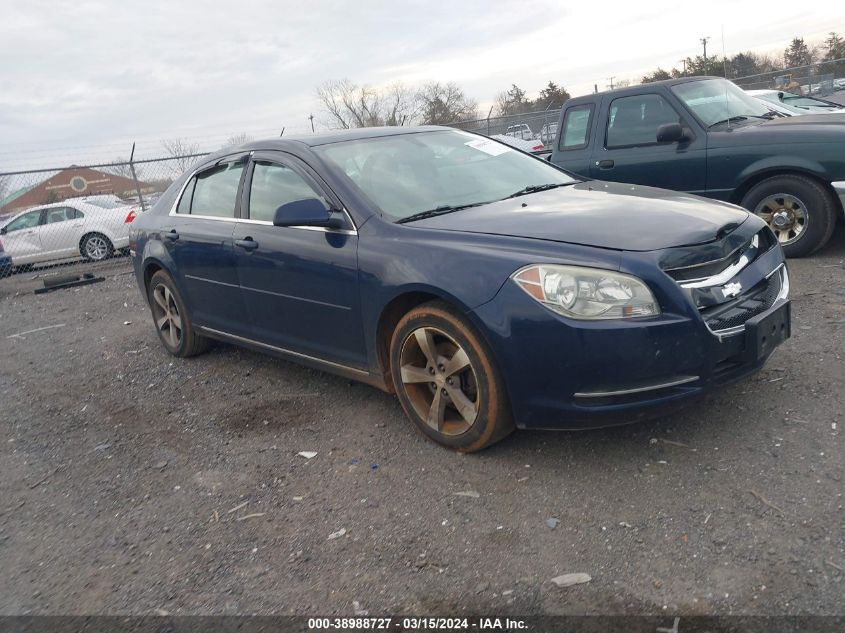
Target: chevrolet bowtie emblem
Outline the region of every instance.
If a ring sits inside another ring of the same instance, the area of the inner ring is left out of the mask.
[[[742,286],[738,281],[733,283],[729,283],[721,288],[723,295],[726,299],[735,297],[740,294],[742,290]]]

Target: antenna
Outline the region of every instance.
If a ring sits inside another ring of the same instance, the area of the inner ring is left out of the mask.
[[[730,119],[730,109],[728,103],[728,90],[727,69],[726,62],[724,30],[724,26],[722,23],[721,28],[721,37],[723,53],[723,72],[725,80],[725,94],[726,116],[728,120],[728,130],[732,129],[731,128]],[[706,43],[705,45],[705,51],[706,49]]]

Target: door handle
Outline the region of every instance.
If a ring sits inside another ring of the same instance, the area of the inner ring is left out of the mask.
[[[175,241],[179,239],[179,234],[175,230],[171,230],[170,232],[164,234],[164,237],[168,239],[168,240]]]
[[[606,160],[595,161],[595,165],[601,169],[610,169],[614,167],[614,160],[610,159],[604,159]]]
[[[259,244],[250,237],[243,239],[235,240],[235,245],[248,251],[254,250],[258,248]]]

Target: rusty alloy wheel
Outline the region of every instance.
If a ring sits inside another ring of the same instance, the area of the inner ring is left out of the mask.
[[[514,430],[515,426],[505,383],[486,341],[466,315],[442,300],[431,300],[412,309],[400,319],[394,328],[390,343],[389,356],[391,380],[403,410],[416,427],[428,438],[445,447],[464,452],[474,452],[496,443]]]
[[[404,341],[400,355],[400,375],[406,393],[417,414],[436,432],[449,436],[456,436],[467,432],[475,422],[478,415],[478,401],[477,378],[467,353],[454,339],[444,332],[434,327],[420,327],[409,334]]]

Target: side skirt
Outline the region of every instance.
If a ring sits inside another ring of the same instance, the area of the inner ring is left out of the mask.
[[[196,326],[204,336],[225,342],[238,345],[317,369],[365,383],[385,391],[390,391],[383,376],[364,370],[344,365],[275,346],[203,326]]]

